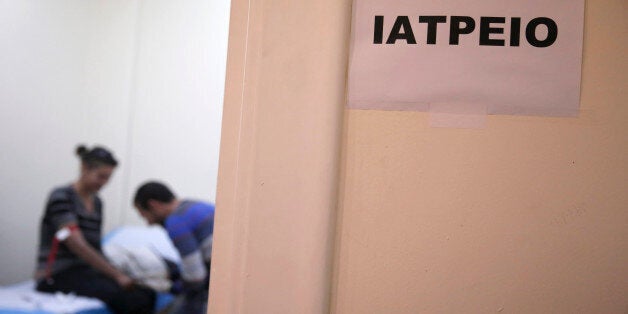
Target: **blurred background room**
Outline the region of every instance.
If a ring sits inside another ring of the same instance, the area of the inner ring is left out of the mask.
[[[103,235],[122,225],[145,225],[132,205],[133,192],[140,183],[150,179],[158,179],[169,183],[179,194],[210,202],[215,201],[230,1],[96,0],[11,1],[0,0],[0,40],[2,47],[0,58],[0,223],[0,270],[0,286],[13,284],[31,278],[35,265],[39,225],[48,193],[57,185],[69,183],[77,177],[80,164],[73,152],[78,144],[105,146],[113,151],[120,164],[109,183],[100,193],[105,205]]]

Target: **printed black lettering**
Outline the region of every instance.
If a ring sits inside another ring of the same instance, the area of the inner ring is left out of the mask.
[[[432,15],[428,16],[418,16],[418,23],[428,25],[418,28],[422,31],[426,29],[426,45],[437,45],[438,24],[445,24],[449,21],[449,45],[459,45],[461,37],[479,31],[479,46],[503,46],[518,47],[522,45],[523,29],[525,24],[525,38],[531,46],[542,48],[548,47],[554,44],[558,37],[558,24],[549,17],[538,17],[531,20],[526,25],[521,17],[502,17],[482,16],[479,21],[475,17],[458,15],[452,16],[441,16]],[[403,41],[407,44],[418,44],[409,16],[396,16],[390,31],[385,25],[385,15],[375,15],[373,22],[373,44],[380,45],[385,42],[386,45],[395,44],[399,41]],[[505,25],[508,18],[509,24]]]
[[[459,45],[459,38],[461,34],[468,34],[472,33],[475,28],[475,23],[474,19],[468,16],[452,16],[450,20],[450,34],[449,45]],[[465,24],[464,28],[460,27],[463,22]]]
[[[520,32],[521,18],[516,18],[516,17],[511,19],[511,23],[510,42],[510,46],[519,46],[520,42]]]
[[[427,23],[428,25],[427,36],[427,44],[436,44],[437,30],[437,24],[440,23],[446,23],[448,17],[444,16],[419,16],[419,23]]]
[[[505,41],[501,39],[491,39],[490,36],[492,34],[504,34],[504,28],[497,28],[491,27],[491,24],[501,24],[505,23],[505,17],[481,17],[480,28],[480,45],[493,46],[505,46]]]
[[[394,24],[390,34],[387,40],[386,44],[394,44],[398,40],[405,40],[409,44],[416,44],[416,40],[408,16],[398,16]],[[403,32],[400,31],[403,29]]]
[[[526,39],[532,46],[542,48],[551,46],[556,40],[558,35],[558,27],[555,21],[549,18],[545,17],[539,17],[532,20],[527,24],[526,31]],[[545,25],[547,28],[547,37],[543,40],[539,40],[536,36],[536,30],[539,25]]]
[[[374,27],[374,38],[373,43],[376,44],[382,44],[383,42],[383,32],[384,16],[375,16]]]

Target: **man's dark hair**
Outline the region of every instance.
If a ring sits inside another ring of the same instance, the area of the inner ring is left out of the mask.
[[[155,200],[160,202],[167,203],[175,199],[174,193],[164,184],[159,182],[152,181],[143,184],[138,188],[135,194],[134,200],[134,204],[141,209],[146,210],[148,209],[148,200]]]

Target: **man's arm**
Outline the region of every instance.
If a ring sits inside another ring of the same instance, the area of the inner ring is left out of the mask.
[[[192,232],[185,223],[178,223],[167,227],[168,234],[174,245],[181,257],[181,275],[185,283],[189,285],[195,285],[200,283],[204,283],[208,273],[204,262],[199,243],[195,238]]]

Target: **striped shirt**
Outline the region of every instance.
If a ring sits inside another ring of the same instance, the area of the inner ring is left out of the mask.
[[[206,203],[186,200],[180,202],[178,206],[172,214],[165,219],[164,226],[175,247],[181,255],[182,260],[181,271],[184,281],[190,283],[208,280],[213,237],[214,214],[215,210],[214,205]]]
[[[41,279],[41,276],[45,271],[47,267],[47,258],[50,253],[54,236],[57,231],[63,226],[69,224],[74,224],[78,226],[85,239],[96,251],[101,252],[101,227],[103,218],[102,211],[103,204],[101,200],[98,196],[94,197],[93,211],[88,212],[71,184],[56,188],[50,193],[40,225],[40,235],[37,262],[37,279]],[[75,266],[85,266],[87,263],[74,254],[62,243],[60,243],[55,259],[51,269],[51,274],[55,274],[59,272]]]

